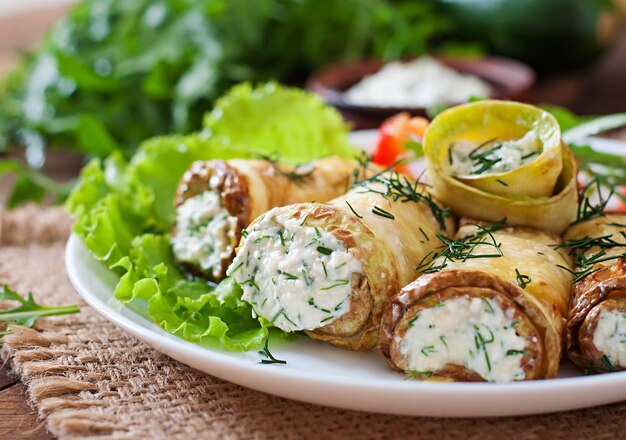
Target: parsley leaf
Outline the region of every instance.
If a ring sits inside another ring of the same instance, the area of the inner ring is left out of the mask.
[[[0,323],[15,324],[32,327],[37,318],[48,316],[71,314],[80,312],[80,308],[76,305],[58,306],[43,306],[36,303],[30,291],[26,299],[16,292],[12,290],[5,284],[0,292],[0,301],[16,301],[20,303],[17,307],[10,309],[0,311]]]

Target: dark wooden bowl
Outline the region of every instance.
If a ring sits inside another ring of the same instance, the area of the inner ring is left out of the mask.
[[[350,102],[345,99],[344,92],[363,78],[380,70],[386,62],[379,60],[362,60],[354,62],[345,62],[332,64],[320,70],[312,75],[307,82],[307,88],[320,96],[328,103],[339,109],[347,120],[354,122],[360,128],[366,128],[377,127],[385,119],[400,112],[408,112],[413,115],[420,116],[426,116],[426,107],[382,107],[359,105]],[[471,74],[481,78],[491,85],[494,91],[491,97],[497,99],[524,100],[524,93],[531,88],[535,80],[535,74],[530,67],[520,62],[507,58],[491,56],[482,58],[468,58],[436,57],[440,62],[449,67],[462,73]]]

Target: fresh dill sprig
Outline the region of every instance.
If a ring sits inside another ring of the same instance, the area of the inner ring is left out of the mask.
[[[269,342],[269,335],[265,338],[264,349],[258,352],[261,355],[266,357],[266,359],[262,359],[259,363],[264,364],[284,364],[288,363],[284,360],[280,360],[274,357],[269,350],[268,346]]]
[[[600,269],[593,267],[599,263],[621,258],[626,258],[626,244],[615,241],[612,234],[595,237],[586,236],[580,239],[567,240],[557,245],[551,245],[556,249],[564,249],[568,250],[570,255],[575,255],[575,263],[576,269],[572,270],[564,266],[559,265],[559,267],[571,273],[574,277],[573,283],[580,281],[589,275],[598,271]],[[617,248],[624,248],[624,253],[613,255],[607,255],[606,250]],[[598,248],[597,252],[588,255],[589,250]]]
[[[471,174],[481,174],[492,169],[494,165],[502,161],[502,158],[494,155],[495,152],[503,147],[503,144],[497,144],[485,151],[480,150],[496,141],[495,137],[479,145],[470,152],[469,157],[472,160],[474,169],[472,170]]]
[[[516,281],[519,287],[523,289],[525,289],[532,281],[531,277],[527,275],[520,273],[518,269],[517,268],[515,269],[516,275]]]
[[[346,202],[346,203],[352,212],[357,218],[361,219],[364,217],[360,215],[354,210],[354,209],[351,204],[347,201]]]
[[[364,192],[372,192],[380,195],[395,202],[399,201],[403,203],[409,202],[424,203],[431,211],[441,229],[446,229],[445,219],[451,215],[449,208],[442,208],[435,202],[431,194],[425,190],[425,185],[420,185],[419,179],[412,181],[406,176],[401,175],[396,172],[387,173],[385,169],[370,178],[361,182],[356,185],[364,188]],[[371,186],[372,183],[379,183],[384,185],[385,189],[381,191]]]
[[[601,177],[597,176],[579,190],[578,197],[577,217],[573,225],[593,218],[605,216],[605,209],[610,199],[615,193],[615,188],[612,186],[609,187],[609,194],[605,198],[602,193]],[[594,203],[591,199],[592,194],[597,194],[598,202]]]
[[[373,209],[372,208],[372,213],[373,213],[379,216],[393,220],[395,219],[395,216],[389,212],[375,205]]]
[[[475,224],[479,231],[457,240],[452,239],[442,234],[435,234],[442,244],[436,251],[429,252],[419,263],[416,270],[422,273],[434,273],[439,271],[446,267],[448,262],[460,261],[463,262],[469,259],[482,258],[497,258],[503,256],[500,243],[498,243],[493,234],[504,226],[506,222],[506,218],[486,226]],[[476,248],[480,245],[484,245],[494,249],[492,252],[480,253],[475,253]],[[439,263],[436,262],[441,259]]]
[[[259,154],[258,157],[267,161],[270,162],[275,171],[290,180],[298,184],[304,183],[311,178],[315,170],[315,166],[310,163],[302,163],[291,166],[283,165],[279,163],[278,156],[272,156]]]

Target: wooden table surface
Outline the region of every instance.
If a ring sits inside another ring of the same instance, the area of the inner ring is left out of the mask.
[[[538,84],[532,92],[532,99],[538,102],[555,102],[570,106],[580,113],[587,114],[599,114],[626,111],[626,33],[624,33],[610,52],[589,72],[562,76],[544,80]],[[46,431],[44,422],[38,419],[34,410],[30,407],[24,385],[14,376],[7,365],[0,365],[0,439],[53,439]],[[12,20],[13,26],[4,25],[0,26],[0,72],[5,71],[14,60],[13,51],[17,48],[32,47],[45,29],[59,17],[61,10],[52,9],[28,18],[29,26],[18,25],[20,19]],[[626,140],[626,130],[611,134],[611,137]]]

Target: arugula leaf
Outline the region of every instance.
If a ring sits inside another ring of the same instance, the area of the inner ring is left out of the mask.
[[[76,305],[60,306],[55,306],[51,307],[38,305],[34,299],[30,291],[26,299],[16,292],[12,290],[5,284],[0,292],[0,301],[16,301],[20,303],[17,307],[6,310],[0,310],[0,322],[7,324],[9,323],[32,327],[36,320],[41,317],[59,315],[71,314],[80,312],[80,308]]]

